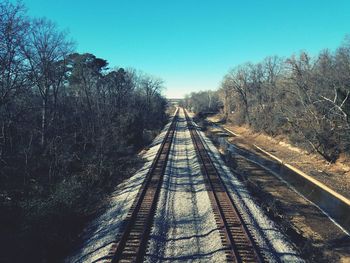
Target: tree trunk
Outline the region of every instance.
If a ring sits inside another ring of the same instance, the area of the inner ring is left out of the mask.
[[[243,99],[244,103],[246,116],[248,123],[249,126],[251,126],[251,122],[249,113],[248,102],[246,98]]]
[[[47,102],[46,95],[43,99],[42,104],[42,114],[41,131],[41,146],[43,147],[45,145],[46,137],[46,127],[47,109]]]

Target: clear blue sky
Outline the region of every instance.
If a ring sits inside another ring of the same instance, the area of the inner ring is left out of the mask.
[[[350,1],[344,0],[325,1],[321,0],[248,0],[244,1],[224,0],[211,1],[179,0],[123,0],[23,0],[31,16],[45,16],[56,22],[62,30],[68,28],[72,37],[77,43],[77,52],[89,52],[108,60],[111,66],[132,67],[162,78],[165,82],[167,88],[163,93],[169,97],[180,97],[189,92],[217,88],[223,76],[230,68],[248,61],[257,62],[270,55],[289,56],[303,50],[315,54],[324,48],[335,49],[350,32]]]

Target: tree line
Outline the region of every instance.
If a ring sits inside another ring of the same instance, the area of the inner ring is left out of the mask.
[[[163,87],[162,80],[132,69],[116,68],[109,68],[107,60],[88,53],[80,54],[75,52],[74,45],[66,31],[62,31],[49,19],[28,17],[25,6],[20,3],[13,4],[8,1],[0,2],[0,215],[0,243],[11,250],[10,244],[17,248],[23,246],[23,257],[29,256],[25,252],[31,253],[36,262],[45,261],[54,262],[51,252],[57,254],[61,246],[69,243],[73,239],[58,220],[62,220],[73,227],[84,222],[83,217],[92,212],[85,209],[89,201],[102,193],[108,180],[114,182],[134,164],[130,163],[137,149],[146,143],[160,130],[166,119],[165,110],[167,101],[161,94]]]
[[[221,111],[224,120],[231,121],[239,125],[248,125],[257,132],[264,132],[272,136],[283,135],[288,137],[292,143],[307,150],[316,152],[330,162],[335,162],[341,154],[350,154],[350,38],[347,37],[341,45],[334,51],[324,50],[314,57],[305,52],[286,58],[275,56],[268,57],[257,63],[248,63],[237,66],[229,71],[223,78],[218,91],[204,91],[190,94],[185,97],[184,104],[197,112]]]

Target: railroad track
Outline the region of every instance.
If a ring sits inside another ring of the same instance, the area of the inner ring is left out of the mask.
[[[142,262],[145,254],[160,191],[168,158],[176,127],[179,109],[175,115],[148,173],[127,215],[122,232],[116,237],[116,241],[112,246],[108,254],[104,259],[106,263],[125,262]],[[242,218],[227,191],[195,127],[191,124],[187,112],[184,110],[191,136],[200,164],[201,170],[205,178],[205,183],[213,210],[215,219],[220,231],[220,236],[225,249],[226,257],[228,262],[264,262],[263,258],[259,252],[255,243],[248,230],[243,222]]]
[[[121,234],[116,237],[116,242],[110,250],[108,255],[104,258],[106,263],[125,262],[142,262],[146,249],[159,195],[169,154],[175,131],[178,115],[178,110],[177,110],[163,141],[160,147],[143,184],[140,189],[130,210],[127,215],[125,225]]]
[[[222,242],[225,247],[226,258],[228,262],[264,262],[264,259],[259,250],[253,238],[249,232],[238,210],[231,197],[228,193],[226,187],[222,181],[220,176],[207,151],[196,129],[192,124],[186,111],[184,110],[186,119],[190,132],[191,136],[204,178],[205,183],[213,210],[215,219],[219,229]]]

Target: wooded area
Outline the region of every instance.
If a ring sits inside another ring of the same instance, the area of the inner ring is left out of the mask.
[[[72,247],[72,243],[88,218],[95,212],[95,208],[120,180],[137,167],[136,151],[149,142],[162,127],[166,119],[165,111],[166,101],[161,92],[163,85],[161,80],[135,70],[119,68],[109,69],[107,60],[97,57],[92,54],[79,54],[74,52],[74,44],[65,31],[61,31],[53,22],[45,18],[31,18],[27,16],[25,7],[21,4],[15,4],[5,1],[0,4],[0,242],[2,250],[0,260],[47,262],[55,262]]]
[[[287,59],[276,56],[269,57],[258,63],[248,63],[235,67],[224,76],[220,88],[216,91],[205,91],[189,94],[184,101],[185,106],[191,108],[196,112],[222,112],[224,121],[231,121],[239,125],[247,125],[258,132],[264,132],[271,136],[284,135],[294,144],[311,152],[316,152],[324,157],[328,162],[335,162],[341,154],[350,154],[350,38],[346,38],[341,46],[333,52],[326,49],[313,57],[302,51],[298,56],[294,55]]]

